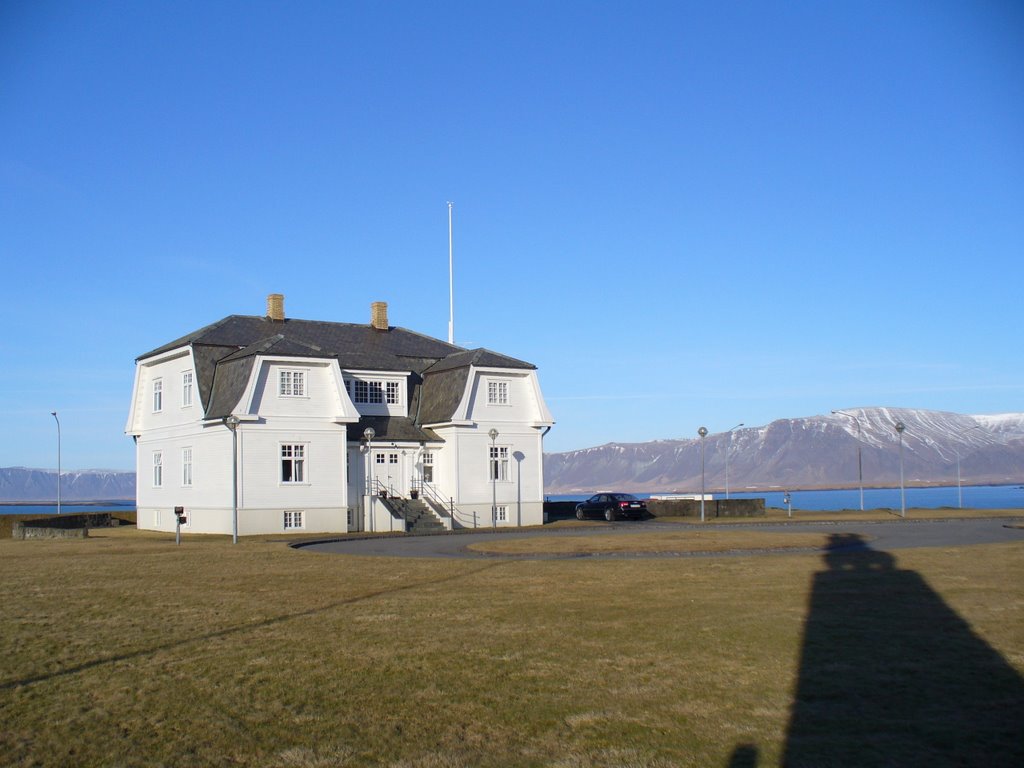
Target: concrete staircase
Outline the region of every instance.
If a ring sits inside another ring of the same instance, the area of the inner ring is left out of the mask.
[[[405,499],[392,497],[382,500],[391,511],[406,520],[406,532],[412,535],[425,535],[443,533],[447,530],[440,519],[428,506],[422,499]]]

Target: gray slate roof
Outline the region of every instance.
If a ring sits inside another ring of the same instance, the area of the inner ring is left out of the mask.
[[[185,346],[191,346],[196,367],[197,388],[207,419],[219,419],[228,416],[242,395],[257,356],[274,355],[338,360],[341,369],[392,371],[411,371],[410,418],[363,417],[358,424],[348,425],[349,439],[359,439],[365,426],[373,426],[380,440],[436,441],[438,436],[418,425],[442,422],[450,418],[459,402],[471,366],[535,370],[535,365],[484,349],[469,350],[399,327],[377,330],[370,325],[289,319],[275,321],[265,317],[232,315],[141,355],[139,361]]]

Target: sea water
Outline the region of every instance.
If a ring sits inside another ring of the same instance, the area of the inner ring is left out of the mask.
[[[84,504],[61,503],[61,514],[88,512],[98,512],[115,511],[119,512],[134,511],[135,507],[135,502],[104,502]],[[7,514],[26,515],[24,514],[57,515],[57,504],[1,504],[0,509],[0,515]]]
[[[907,508],[959,508],[961,497],[963,508],[988,509],[1024,509],[1024,485],[1002,485],[993,486],[951,486],[905,489],[905,503]],[[792,508],[813,511],[860,510],[860,489],[789,491]],[[864,509],[888,508],[901,509],[900,488],[864,488]],[[758,492],[731,491],[728,498],[765,498],[767,507],[786,508],[784,489]],[[580,501],[589,498],[590,494],[578,495],[547,495],[549,501]],[[725,493],[715,491],[713,499],[725,499]],[[649,498],[651,494],[637,493],[639,498]]]

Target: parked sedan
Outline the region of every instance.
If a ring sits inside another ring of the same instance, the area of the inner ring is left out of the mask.
[[[610,521],[623,517],[633,517],[639,519],[646,516],[647,511],[646,502],[631,494],[623,493],[599,493],[576,506],[576,517],[581,520],[589,517],[598,516]]]

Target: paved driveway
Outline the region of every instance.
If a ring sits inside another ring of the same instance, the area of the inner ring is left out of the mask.
[[[945,547],[1017,541],[1024,541],[1024,528],[1011,527],[1022,519],[993,518],[985,519],[930,521],[910,521],[764,524],[760,523],[699,526],[693,524],[650,521],[617,523],[594,528],[542,529],[496,533],[487,532],[411,537],[396,537],[361,539],[340,539],[299,544],[304,551],[365,556],[492,559],[505,556],[477,553],[466,548],[472,543],[544,536],[622,536],[659,531],[732,530],[755,530],[787,533],[818,532],[861,536],[872,550],[885,551],[916,547]],[[588,558],[659,557],[729,557],[731,553],[628,554],[582,555]],[[577,558],[581,555],[536,555],[524,559],[560,559]],[[731,554],[751,555],[751,551]],[[758,554],[775,554],[767,551]],[[525,558],[518,555],[506,557]]]

